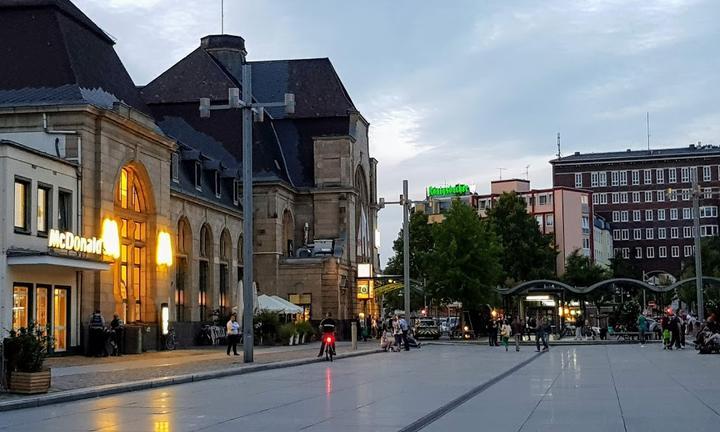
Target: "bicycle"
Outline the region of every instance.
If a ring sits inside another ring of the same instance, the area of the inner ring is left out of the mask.
[[[335,344],[335,340],[334,336],[330,335],[326,335],[325,338],[325,357],[326,361],[328,361],[333,362],[333,358],[335,354],[335,350],[334,348]]]
[[[177,342],[176,341],[176,336],[174,328],[170,328],[164,338],[164,346],[166,350],[170,351],[175,350]]]

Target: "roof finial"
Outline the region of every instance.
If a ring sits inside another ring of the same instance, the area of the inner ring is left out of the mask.
[[[557,157],[559,158],[563,157],[561,155],[561,145],[560,138],[560,134],[558,131],[557,136]]]
[[[224,34],[224,0],[221,0],[221,34]]]

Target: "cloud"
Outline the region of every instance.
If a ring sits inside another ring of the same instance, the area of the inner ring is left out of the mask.
[[[385,167],[392,168],[433,148],[429,145],[421,142],[420,127],[426,117],[426,113],[422,110],[402,103],[397,97],[386,97],[374,103],[374,107],[368,114],[371,123],[370,134],[371,151],[374,157],[381,161]]]

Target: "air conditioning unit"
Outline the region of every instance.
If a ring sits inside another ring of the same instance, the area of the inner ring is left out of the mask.
[[[313,250],[307,247],[302,247],[298,249],[297,248],[296,255],[294,255],[298,258],[308,258],[312,257],[313,253]]]
[[[334,239],[316,239],[312,245],[313,249],[313,255],[332,255],[334,250]]]

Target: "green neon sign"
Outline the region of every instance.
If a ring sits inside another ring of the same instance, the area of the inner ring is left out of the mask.
[[[428,196],[431,197],[449,196],[456,195],[465,195],[470,193],[470,187],[465,184],[458,184],[454,186],[438,187],[428,186]]]

